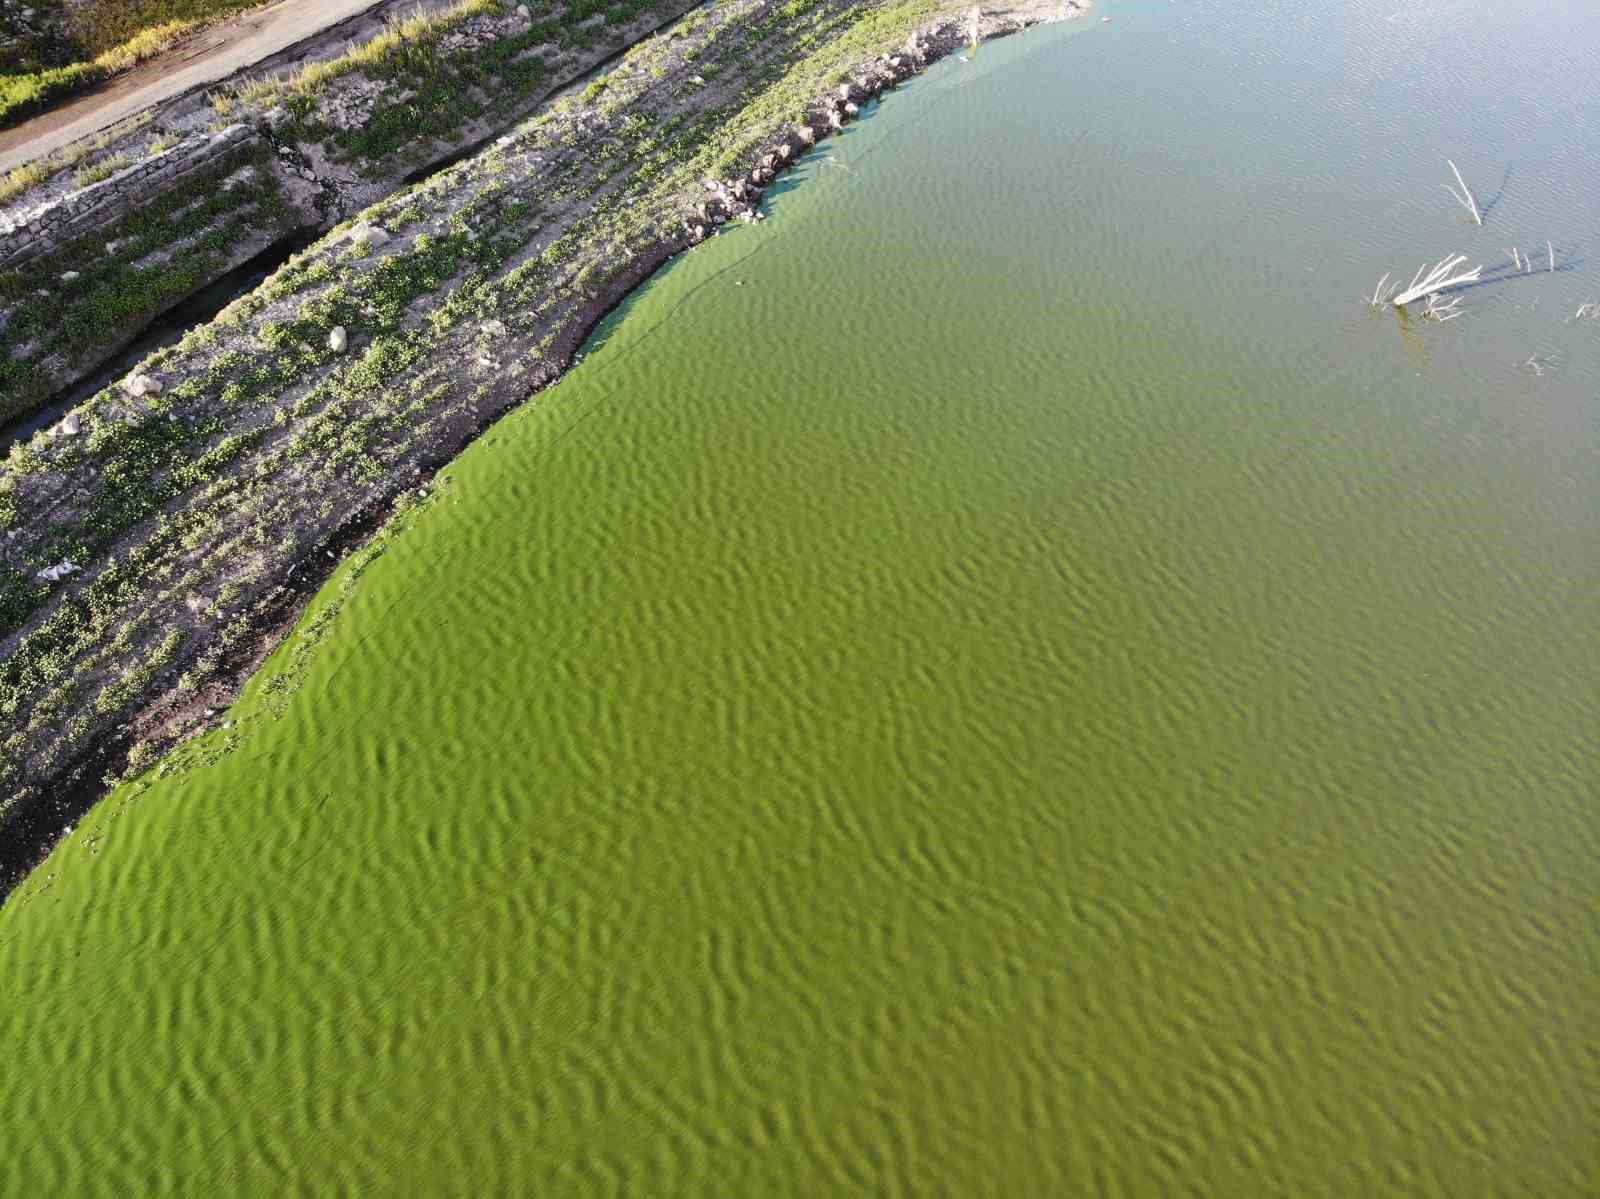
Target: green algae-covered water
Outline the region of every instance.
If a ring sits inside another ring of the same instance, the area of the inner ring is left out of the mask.
[[[730,233],[674,264],[604,327],[583,367],[472,449],[356,586],[286,704],[265,678],[240,705],[233,753],[109,798],[0,912],[0,1194],[1585,1196],[1600,1176],[1600,541],[1600,329],[1567,319],[1595,292],[1600,14],[1577,0],[1319,6],[1126,0],[1107,24],[1037,32],[943,65],[816,155],[773,198],[767,224]],[[1491,265],[1551,239],[1561,269],[1467,290],[1463,319],[1435,328],[1363,305],[1377,275],[1460,249]],[[1478,187],[1488,218],[1471,228],[1439,188],[1449,155]]]

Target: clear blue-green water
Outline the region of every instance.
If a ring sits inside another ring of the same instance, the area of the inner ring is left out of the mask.
[[[364,574],[284,710],[259,686],[239,706],[243,743],[218,763],[116,792],[0,913],[0,1190],[8,1194],[313,1194],[1585,1196],[1600,1176],[1600,538],[1600,325],[1570,319],[1592,294],[1600,187],[1600,10],[1578,2],[1253,4],[1122,0],[1087,25],[1041,30],[942,65],[816,153],[772,195],[769,222],[720,236],[667,269],[600,330],[582,367],[465,454],[434,501]],[[1488,268],[1458,321],[1435,326],[1366,305],[1377,276],[1460,250]],[[1451,157],[1488,209],[1479,229],[1443,193]],[[1506,247],[1542,254],[1551,240],[1559,270],[1508,277]]]

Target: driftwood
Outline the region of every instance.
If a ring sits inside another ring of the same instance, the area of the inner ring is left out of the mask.
[[[1459,186],[1459,191],[1447,184],[1441,184],[1471,215],[1475,223],[1481,226],[1483,222],[1482,215],[1471,192],[1468,188],[1453,161],[1446,160],[1451,169]]]
[[[1433,320],[1441,323],[1454,318],[1462,314],[1459,308],[1461,298],[1442,299],[1440,295],[1436,293],[1427,297],[1423,315],[1425,319]]]

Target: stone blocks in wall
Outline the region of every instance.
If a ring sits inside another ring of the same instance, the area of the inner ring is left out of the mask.
[[[40,208],[0,218],[0,270],[12,269],[48,254],[85,235],[117,221],[200,170],[261,139],[260,132],[248,124],[235,124],[218,132],[189,139],[164,152],[130,166],[104,180],[64,196]]]

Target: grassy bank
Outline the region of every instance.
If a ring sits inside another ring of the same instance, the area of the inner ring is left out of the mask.
[[[210,97],[213,123],[245,123],[263,131],[270,142],[290,147],[288,163],[270,160],[262,165],[298,196],[316,190],[321,219],[332,223],[398,186],[409,173],[444,159],[506,127],[562,84],[591,70],[619,45],[636,43],[662,22],[690,7],[688,0],[632,0],[598,11],[592,0],[540,7],[526,15],[504,0],[465,0],[441,12],[397,22],[369,42],[328,61],[317,62],[285,80],[272,80]],[[92,346],[69,326],[72,298],[34,296],[38,284],[67,273],[91,274],[124,293],[159,289],[165,302],[212,281],[203,262],[187,271],[179,264],[158,281],[132,272],[117,281],[107,278],[136,260],[112,250],[101,254],[100,241],[122,244],[122,236],[107,228],[105,238],[89,237],[42,262],[30,261],[10,282],[0,276],[0,348],[33,347],[0,369],[0,413],[15,417],[96,367]],[[63,196],[174,145],[176,136],[137,121],[17,170],[0,180],[0,201],[25,206],[32,188]],[[124,333],[136,329],[139,318],[124,305],[117,315]],[[192,230],[173,225],[169,240],[180,243]],[[30,312],[10,311],[21,299]],[[53,353],[63,346],[83,354]],[[204,109],[190,120],[206,120]]]
[[[18,123],[60,101],[131,68],[171,47],[183,36],[206,22],[261,4],[264,0],[100,0],[78,5],[49,4],[42,0],[34,0],[35,7],[43,9],[54,33],[49,47],[24,45],[13,57],[18,64],[38,64],[32,69],[0,73],[0,129]],[[72,56],[74,60],[45,66],[47,59]]]
[[[430,149],[475,122],[505,120],[548,84],[566,53],[591,51],[638,38],[640,20],[664,20],[691,7],[682,0],[572,0],[568,3],[533,3],[525,22],[509,0],[465,0],[443,12],[399,21],[372,41],[337,59],[313,64],[289,78],[265,80],[213,97],[212,104],[227,121],[266,113],[284,136],[300,144],[320,146],[337,161],[354,164],[368,178],[391,174],[402,164],[426,159]],[[354,113],[340,105],[341,84],[351,82],[375,88]]]
[[[119,222],[96,231],[23,268],[0,272],[0,308],[7,316],[0,333],[0,423],[32,410],[49,394],[71,364],[120,342],[169,306],[193,293],[225,270],[238,246],[286,234],[296,219],[289,211],[269,154],[248,149],[230,156],[180,187],[160,195]]]

